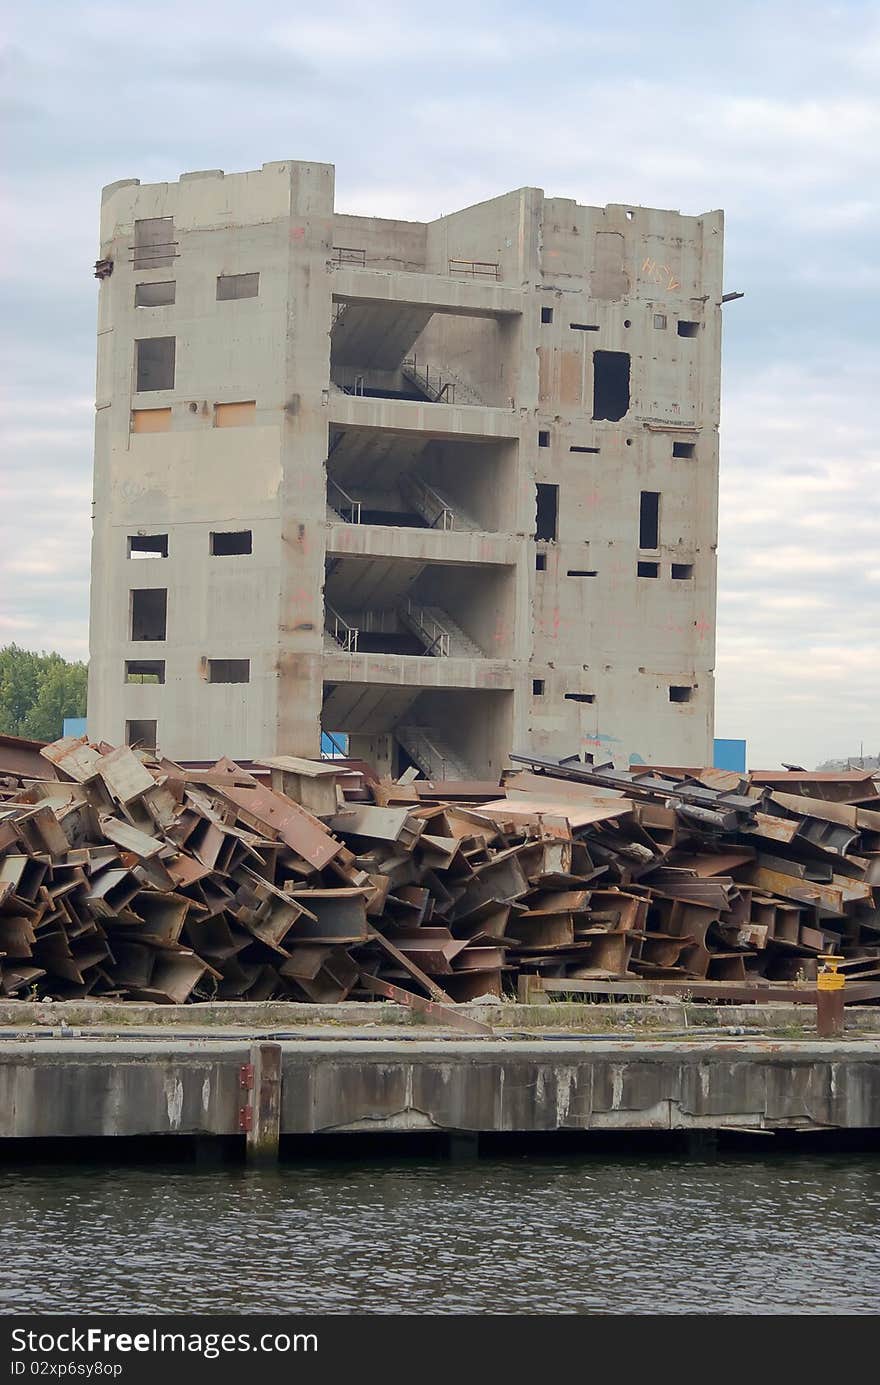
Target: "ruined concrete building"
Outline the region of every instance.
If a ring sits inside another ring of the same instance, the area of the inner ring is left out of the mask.
[[[430,776],[496,775],[511,748],[690,764],[711,763],[723,215],[690,216],[618,204],[596,209],[528,187],[424,224],[335,212],[333,166],[279,161],[244,174],[191,173],[170,184],[115,183],[104,191],[101,236],[89,734],[193,758],[319,753],[320,731],[349,736],[351,751],[394,773],[414,764]]]

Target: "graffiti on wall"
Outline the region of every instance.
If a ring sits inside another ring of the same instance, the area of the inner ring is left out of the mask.
[[[667,265],[660,265],[652,257],[646,257],[641,266],[641,275],[650,282],[660,287],[667,292],[675,292],[681,288],[681,284]]]

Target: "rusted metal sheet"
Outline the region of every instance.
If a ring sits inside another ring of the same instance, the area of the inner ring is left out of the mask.
[[[361,972],[361,981],[365,989],[400,1004],[407,1005],[433,1023],[450,1027],[469,1034],[490,1037],[494,1035],[492,1027],[470,1018],[442,1004],[427,1000],[413,993],[367,973]]]
[[[850,998],[880,999],[880,851],[872,795],[859,775],[854,804],[852,776],[813,782],[741,792],[741,780],[710,772],[641,768],[625,773],[575,760],[556,763],[521,756],[530,766],[466,802],[418,796],[420,781],[388,787],[363,774],[376,793],[333,814],[332,829],[295,800],[315,784],[336,785],[336,771],[282,756],[266,767],[241,766],[226,758],[189,773],[173,761],[79,738],[38,749],[46,777],[5,776],[0,821],[0,993],[79,998],[122,995],[156,1000],[305,998],[316,1001],[368,994],[425,993],[421,1005],[500,995],[523,978],[555,995],[591,986],[596,994],[690,994],[707,1000],[800,998],[816,981],[819,955],[839,954]],[[265,769],[284,778],[273,790],[254,776]]]

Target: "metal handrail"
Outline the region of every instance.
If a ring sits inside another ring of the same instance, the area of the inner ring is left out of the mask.
[[[419,767],[432,779],[447,779],[447,761],[434,744],[420,730],[410,727],[399,727],[397,733],[399,739],[406,738],[405,748],[412,758],[418,761],[420,755],[423,762]]]
[[[325,627],[346,652],[357,653],[359,630],[351,625],[329,603],[325,603]]]
[[[485,277],[500,280],[501,276],[500,264],[496,262],[469,261],[458,259],[448,259],[448,271],[450,275],[461,274],[471,277]]]
[[[348,749],[339,742],[334,734],[325,730],[321,729],[322,741],[325,737],[339,758],[347,758],[348,754]],[[322,748],[321,753],[321,759],[324,760],[336,757],[332,753],[328,755]]]
[[[341,514],[343,519],[350,523],[361,524],[362,503],[351,496],[336,482],[328,477],[328,504],[336,511]],[[335,503],[332,497],[335,495],[341,497],[344,502],[342,506]]]
[[[340,387],[346,394],[360,397],[364,395],[365,389],[365,376],[357,376],[353,385],[342,384]]]
[[[342,247],[333,246],[332,249],[332,261],[336,264],[356,264],[360,266],[365,266],[366,262],[366,250],[362,248]]]
[[[450,640],[449,632],[444,629],[434,618],[427,613],[426,608],[414,604],[409,596],[406,601],[406,610],[408,615],[430,641],[425,653],[432,656],[448,657]]]
[[[132,253],[130,261],[135,267],[150,268],[149,261],[154,261],[160,259],[171,259],[179,257],[178,240],[167,242],[152,242],[127,246]]]
[[[455,513],[422,477],[410,476],[404,480],[404,493],[417,508],[421,501],[423,517],[427,519],[430,527],[447,531],[455,529]],[[433,518],[429,518],[431,511],[435,512]]]
[[[416,356],[414,355],[402,361],[401,369],[403,373],[407,373],[429,396],[433,395],[433,402],[441,402],[454,403],[455,395],[455,381],[451,379],[444,379],[438,368],[434,367],[436,383],[432,382],[431,375],[431,364],[425,364],[424,368],[419,368]]]

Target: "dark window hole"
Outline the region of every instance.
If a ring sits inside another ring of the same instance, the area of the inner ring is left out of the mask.
[[[640,496],[639,537],[639,549],[656,550],[659,545],[659,526],[660,492],[641,491]]]
[[[597,420],[620,421],[630,408],[630,357],[629,353],[598,350],[593,353],[594,373],[592,419]]]
[[[546,541],[553,541],[557,538],[558,515],[558,499],[559,487],[555,485],[538,483],[536,487],[536,500],[537,504],[536,523],[536,539]]]
[[[210,553],[215,556],[229,556],[247,554],[252,554],[252,530],[234,531],[210,532]]]
[[[128,558],[133,559],[144,559],[154,557],[166,558],[168,554],[168,534],[156,534],[154,535],[132,535],[128,537]]]

